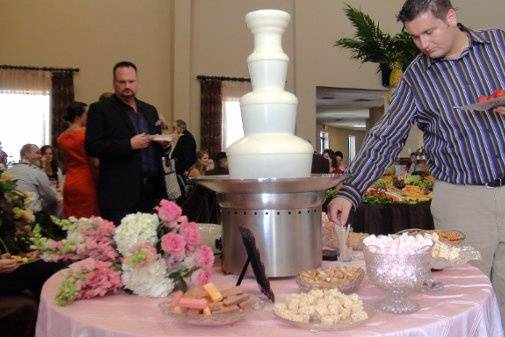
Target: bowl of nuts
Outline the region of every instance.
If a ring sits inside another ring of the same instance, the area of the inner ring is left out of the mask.
[[[302,291],[309,291],[313,289],[337,289],[343,293],[348,294],[353,293],[357,290],[363,279],[365,273],[363,269],[359,267],[345,266],[347,267],[339,267],[319,268],[301,272],[297,278],[297,283]]]

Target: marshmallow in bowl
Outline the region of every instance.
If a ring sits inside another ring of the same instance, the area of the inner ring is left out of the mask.
[[[370,235],[363,240],[363,244],[368,247],[368,250],[373,253],[399,255],[413,255],[418,254],[420,250],[433,244],[432,240],[421,235],[412,236],[405,233],[400,236],[390,236],[378,235],[380,236]]]

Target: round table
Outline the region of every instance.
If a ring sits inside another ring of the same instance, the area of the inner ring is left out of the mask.
[[[271,336],[274,332],[277,337],[284,336],[288,337],[308,336],[311,332],[285,324],[272,315],[272,304],[266,304],[263,310],[252,313],[244,320],[227,327],[201,327],[175,323],[172,318],[163,315],[158,308],[158,304],[166,300],[162,298],[149,298],[123,294],[118,294],[96,299],[79,301],[65,307],[60,307],[54,303],[54,296],[63,275],[59,272],[49,279],[43,287],[36,330],[36,337],[109,337],[214,336]],[[435,277],[445,283],[445,288],[439,292],[415,293],[409,297],[419,303],[421,308],[418,312],[407,315],[395,315],[377,311],[369,321],[351,329],[340,331],[319,331],[318,336],[356,336],[421,337],[432,336],[475,337],[479,336],[494,337],[504,337],[496,298],[488,278],[476,268],[468,265],[458,268],[448,269],[435,273]],[[288,293],[299,292],[294,278],[286,279],[271,280],[271,286],[278,300],[283,300]],[[363,301],[373,303],[382,298],[384,293],[365,278],[358,292]],[[216,271],[213,280],[220,287],[233,286],[237,276],[224,275]],[[262,296],[254,280],[246,279],[242,285],[246,291]],[[364,265],[362,254],[358,253],[350,264],[355,265]],[[323,262],[324,267],[331,265],[335,262]]]

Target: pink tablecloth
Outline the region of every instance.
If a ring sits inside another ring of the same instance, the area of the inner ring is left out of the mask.
[[[152,337],[168,336],[172,337],[203,336],[257,336],[298,337],[311,335],[308,331],[287,325],[273,316],[271,304],[266,305],[262,311],[254,312],[244,320],[227,327],[202,327],[177,324],[169,317],[162,315],[157,306],[165,299],[146,298],[132,295],[120,294],[92,300],[80,301],[66,307],[58,307],[53,300],[62,273],[58,273],[48,280],[43,289],[37,324],[37,337],[121,337],[139,336]],[[488,278],[471,265],[435,273],[435,277],[444,282],[445,289],[437,292],[412,294],[411,298],[418,302],[422,308],[417,312],[409,315],[395,315],[377,311],[371,319],[362,325],[345,331],[330,331],[318,332],[317,336],[364,336],[425,337],[429,336],[444,337],[504,337],[496,299]],[[271,285],[277,299],[282,300],[288,293],[299,292],[294,279],[271,280]],[[374,303],[383,297],[383,292],[371,284],[365,277],[358,293],[364,301]],[[214,277],[214,282],[220,286],[226,287],[234,284],[236,277],[217,273]],[[254,280],[246,280],[243,285],[248,291],[261,295]],[[351,264],[364,264],[361,258]]]

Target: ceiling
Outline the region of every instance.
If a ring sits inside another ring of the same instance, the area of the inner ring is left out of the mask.
[[[386,90],[345,89],[341,88],[325,87],[317,86],[316,91],[316,118],[318,123],[330,126],[363,131],[366,129],[366,120],[369,119],[369,108],[378,107],[384,105],[384,98]]]

